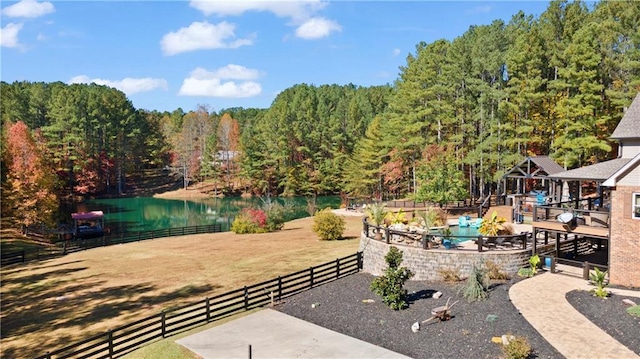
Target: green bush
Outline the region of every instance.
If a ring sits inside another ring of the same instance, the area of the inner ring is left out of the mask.
[[[276,202],[269,202],[262,206],[267,216],[266,230],[269,232],[273,232],[281,230],[283,228],[286,221],[292,210],[289,206],[282,205]]]
[[[604,288],[608,285],[605,283],[607,271],[601,271],[596,266],[594,269],[594,273],[590,273],[589,277],[592,282],[596,285],[596,288],[592,290],[595,296],[602,297],[600,298],[605,298],[609,296],[609,292]]]
[[[238,215],[234,220],[231,226],[231,231],[237,234],[243,234],[260,233],[267,232],[261,228],[253,221],[247,217],[243,215]]]
[[[322,240],[337,240],[341,238],[345,229],[345,220],[331,211],[329,208],[316,213],[314,217],[314,223],[312,227],[312,230],[319,235]]]
[[[414,275],[408,268],[400,267],[403,255],[401,251],[397,248],[392,246],[385,257],[388,266],[383,275],[373,280],[370,289],[382,298],[383,302],[395,310],[404,309],[407,305],[407,292],[404,288],[404,283]]]
[[[482,300],[486,299],[488,296],[489,280],[486,269],[484,269],[478,265],[474,265],[470,275],[467,279],[464,285],[460,290],[463,296],[470,302]]]
[[[640,305],[635,305],[627,308],[627,312],[631,315],[633,316],[640,317]]]
[[[527,339],[521,336],[518,336],[508,342],[508,344],[503,346],[503,351],[506,359],[529,359],[532,355],[532,348]]]

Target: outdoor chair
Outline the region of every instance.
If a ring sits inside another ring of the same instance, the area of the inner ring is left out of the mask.
[[[470,223],[466,216],[460,216],[458,219],[458,223],[459,227],[469,227],[470,225]]]
[[[479,228],[481,225],[483,221],[483,218],[477,218],[475,221],[470,223],[470,226],[474,228]]]

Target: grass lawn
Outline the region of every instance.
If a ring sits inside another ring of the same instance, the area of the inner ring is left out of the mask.
[[[321,241],[311,229],[313,218],[306,218],[288,222],[281,232],[252,235],[236,235],[232,233],[221,233],[165,238],[92,249],[49,260],[22,265],[9,266],[1,270],[1,337],[2,357],[32,357],[75,342],[115,327],[178,305],[204,299],[209,296],[263,281],[352,254],[357,252],[362,225],[360,217],[345,217],[347,228],[344,234],[346,239],[338,241]]]

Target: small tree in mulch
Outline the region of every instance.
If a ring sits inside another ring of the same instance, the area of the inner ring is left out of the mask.
[[[474,265],[472,270],[464,285],[460,290],[463,296],[470,302],[483,300],[488,297],[489,279],[486,269],[479,265]]]
[[[403,309],[407,307],[407,292],[404,288],[405,282],[415,275],[406,267],[400,267],[403,255],[401,251],[397,248],[392,246],[385,257],[385,260],[388,266],[383,275],[373,280],[370,288],[373,292],[382,297],[383,302],[395,310]]]

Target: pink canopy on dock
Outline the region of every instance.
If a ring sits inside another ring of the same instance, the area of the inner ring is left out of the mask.
[[[77,220],[86,220],[99,219],[104,217],[104,213],[101,211],[92,211],[90,212],[86,212],[72,213],[71,215],[72,219]]]

